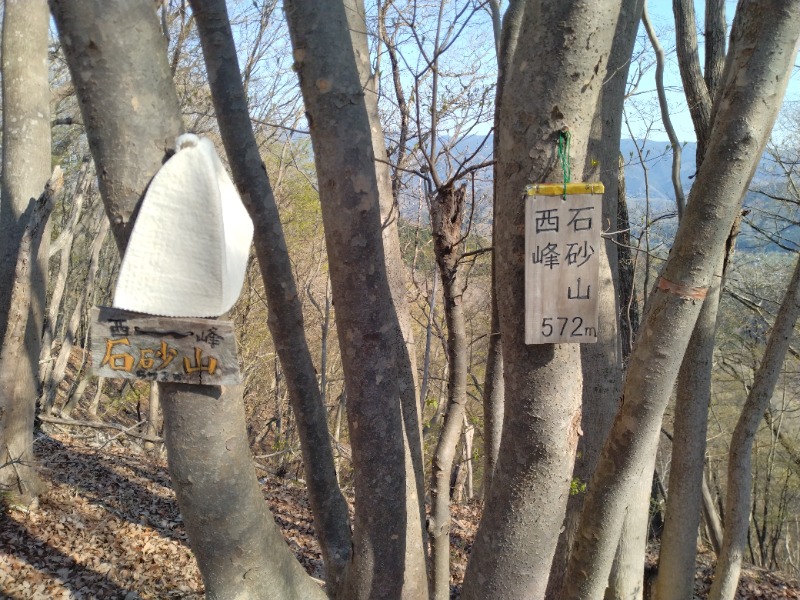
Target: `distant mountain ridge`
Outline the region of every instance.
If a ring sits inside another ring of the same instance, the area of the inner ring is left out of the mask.
[[[647,190],[651,200],[667,200],[674,202],[674,193],[672,181],[672,164],[673,154],[669,142],[635,142],[630,139],[622,139],[619,147],[625,166],[626,191],[629,199],[645,199]],[[689,142],[682,146],[681,161],[681,180],[684,192],[688,197],[696,170],[696,162],[695,158],[697,147],[696,142]],[[645,179],[645,167],[648,171]]]
[[[667,243],[671,243],[677,228],[675,197],[672,181],[672,147],[665,141],[636,141],[624,138],[620,144],[620,150],[625,166],[626,194],[634,234],[638,233],[645,220],[645,199],[649,200],[650,219],[673,213],[672,218],[658,220],[652,232]],[[749,211],[736,246],[743,250],[756,249],[776,251],[800,247],[800,228],[795,217],[796,208],[750,191],[745,198],[745,208]],[[750,186],[750,190],[768,190],[779,194],[786,184],[768,157],[763,157]],[[689,142],[682,145],[680,174],[684,193],[688,200],[696,172],[696,142]],[[472,135],[458,141],[451,151],[462,161],[471,156],[484,140],[484,136]],[[489,168],[476,186],[476,193],[491,196],[491,174]],[[493,142],[490,136],[472,162],[485,162],[491,158]],[[756,232],[748,221],[774,238],[772,242]],[[599,167],[617,171],[617,164]],[[485,218],[490,221],[488,213]]]

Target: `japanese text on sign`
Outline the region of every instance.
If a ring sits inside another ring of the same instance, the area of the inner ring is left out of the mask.
[[[196,383],[216,385],[239,383],[240,379],[232,322],[214,320],[153,317],[104,307],[92,309],[92,357],[95,375],[106,377],[116,377],[165,382]]]
[[[526,200],[525,259],[525,316],[527,344],[558,343],[592,343],[597,341],[597,299],[601,224],[601,195],[596,193],[581,193],[562,196],[563,187],[542,185],[530,193]]]

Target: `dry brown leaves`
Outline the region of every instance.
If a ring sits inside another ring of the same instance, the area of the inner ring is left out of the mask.
[[[150,598],[203,598],[202,580],[188,545],[164,462],[119,446],[96,444],[61,434],[37,438],[36,449],[50,490],[41,497],[39,507],[32,511],[10,510],[0,515],[0,598],[27,600],[117,598],[127,600]],[[265,497],[290,546],[309,573],[318,578],[324,577],[320,551],[314,535],[313,523],[304,489],[294,481],[268,476],[260,479]],[[453,598],[457,597],[482,508],[478,502],[452,507],[451,552]],[[745,568],[738,598],[791,599],[800,600],[800,583],[765,570]],[[706,598],[713,571],[708,554],[699,556],[695,598]]]
[[[128,600],[150,598],[204,598],[203,583],[189,547],[163,460],[153,459],[125,448],[106,446],[100,449],[68,435],[37,438],[36,449],[49,489],[40,499],[39,507],[28,512],[15,509],[0,514],[0,598],[27,600],[116,598]],[[260,480],[269,504],[291,547],[312,575],[321,577],[322,562],[304,492],[298,486],[271,478]]]

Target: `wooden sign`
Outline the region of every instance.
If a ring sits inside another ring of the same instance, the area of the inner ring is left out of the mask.
[[[542,184],[529,186],[527,190],[525,221],[525,344],[566,343],[593,343],[597,341],[597,305],[602,218],[601,220],[603,184],[567,184],[565,195],[565,184]]]
[[[153,381],[211,385],[229,385],[241,382],[232,322],[197,318],[178,318],[150,316],[107,307],[92,308],[91,347],[93,371],[99,377],[138,379]]]

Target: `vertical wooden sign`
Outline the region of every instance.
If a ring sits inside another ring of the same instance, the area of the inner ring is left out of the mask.
[[[529,186],[527,190],[525,221],[525,344],[566,343],[593,343],[597,341],[597,306],[602,217],[602,201],[603,185],[599,183],[576,183],[566,185],[566,198],[564,184],[542,184]]]

